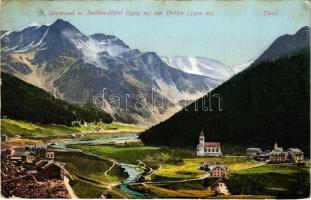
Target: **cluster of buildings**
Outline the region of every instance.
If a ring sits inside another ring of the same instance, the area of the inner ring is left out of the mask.
[[[284,151],[282,147],[279,147],[276,142],[272,151],[268,150],[263,151],[259,148],[253,147],[249,148],[246,150],[246,154],[250,157],[260,161],[266,161],[270,163],[284,163],[286,162],[291,163],[295,163],[299,164],[304,163],[304,154],[300,149],[296,148],[290,148],[286,151]],[[199,144],[197,145],[196,154],[199,157],[218,157],[222,156],[222,154],[220,142],[215,142],[205,141],[205,137],[203,131],[201,131],[199,138]]]
[[[246,154],[250,157],[257,160],[262,161],[266,161],[269,163],[294,163],[299,164],[304,163],[304,154],[300,149],[296,148],[290,148],[286,151],[285,152],[281,146],[280,148],[276,142],[274,146],[274,147],[271,151],[269,150],[262,151],[260,148],[247,148],[246,150]]]
[[[64,178],[65,176],[71,179],[70,175],[64,168],[61,163],[54,161],[55,153],[45,145],[33,145],[8,147],[1,150],[1,194],[6,197],[38,198],[71,198],[64,183]]]
[[[199,157],[221,157],[222,155],[221,147],[220,142],[209,142],[211,141],[206,142],[205,139],[204,133],[202,130],[199,137],[199,143],[197,146],[197,151],[196,155]],[[203,170],[208,172],[207,177],[214,178],[225,178],[227,175],[227,165],[213,162],[211,162],[205,161],[207,162],[202,162],[200,166],[199,167],[200,170]]]
[[[259,161],[266,161],[269,163],[295,163],[299,164],[304,163],[304,153],[300,149],[296,148],[290,148],[285,152],[281,146],[280,148],[276,142],[272,151],[268,150],[262,151],[262,149],[255,147],[247,148],[246,155],[250,157]],[[199,137],[199,144],[197,145],[196,154],[199,157],[221,157],[222,155],[221,147],[220,142],[205,142],[205,136],[202,130]],[[208,177],[221,178],[225,178],[227,175],[227,165],[211,162],[206,161],[201,163],[199,167],[200,170],[208,171]]]

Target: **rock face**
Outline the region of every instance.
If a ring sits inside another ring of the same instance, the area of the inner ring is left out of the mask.
[[[20,31],[1,31],[1,54],[2,52],[1,70],[11,74],[27,82],[35,85],[49,92],[57,97],[73,103],[81,104],[94,101],[94,96],[101,94],[105,91],[104,96],[106,104],[105,108],[117,119],[124,122],[139,123],[143,125],[150,125],[167,118],[183,107],[184,102],[190,102],[200,97],[226,80],[231,76],[231,72],[220,64],[213,68],[206,70],[201,74],[190,74],[170,66],[165,62],[154,52],[142,52],[137,49],[132,49],[116,36],[98,33],[90,36],[85,35],[70,23],[59,19],[50,25],[32,25]],[[109,99],[113,94],[120,96],[118,104],[115,99]],[[157,96],[158,103],[153,102]],[[222,67],[226,70],[218,70]]]

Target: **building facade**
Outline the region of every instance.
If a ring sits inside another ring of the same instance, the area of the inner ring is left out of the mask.
[[[291,158],[294,163],[304,163],[304,154],[300,149],[296,148],[289,148],[288,151],[289,155],[290,153]]]
[[[22,160],[27,163],[30,164],[34,163],[34,162],[37,158],[36,154],[32,152],[26,151],[22,156]]]
[[[197,146],[197,156],[203,157],[206,156],[222,156],[222,154],[220,144],[219,142],[205,142],[205,137],[203,131],[201,131],[199,138],[199,144]]]
[[[55,155],[55,152],[51,150],[48,149],[46,152],[45,158],[50,160],[54,159]]]
[[[225,178],[227,175],[227,165],[211,165],[210,167],[209,165],[210,173],[210,177],[215,178]]]
[[[259,148],[247,148],[246,151],[246,155],[250,157],[255,157],[261,153],[263,151]]]

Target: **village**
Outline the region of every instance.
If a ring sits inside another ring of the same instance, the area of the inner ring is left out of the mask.
[[[246,149],[246,155],[255,160],[259,161],[263,161],[269,163],[292,163],[300,165],[304,165],[304,153],[300,149],[296,148],[289,148],[285,152],[281,146],[280,148],[276,142],[272,151],[268,150],[263,151],[259,148],[254,147],[250,147]],[[223,156],[222,154],[220,142],[205,142],[205,136],[202,130],[199,137],[199,143],[197,146],[197,151],[196,155],[199,157],[219,157]],[[227,165],[219,163],[211,162],[207,161],[200,164],[199,169],[209,172],[207,177],[220,178],[224,178],[228,177],[227,170]]]
[[[73,179],[69,171],[67,171],[65,163],[62,163],[55,160],[57,150],[53,148],[53,144],[48,143],[46,144],[39,144],[18,146],[10,145],[2,145],[1,154],[1,173],[2,183],[1,181],[2,195],[6,197],[39,198],[72,198],[76,197],[70,186],[69,181]],[[229,193],[224,181],[222,180],[230,178],[227,164],[221,162],[232,155],[223,155],[220,142],[210,141],[206,140],[203,130],[199,137],[199,143],[196,148],[195,157],[200,158],[206,158],[206,161],[201,162],[197,167],[197,170],[205,172],[204,179],[212,179],[217,180],[217,184],[216,189],[218,194],[228,195]],[[304,154],[299,148],[289,148],[285,151],[275,143],[273,150],[265,150],[255,147],[250,147],[246,149],[245,154],[241,157],[247,157],[252,160],[267,164],[290,163],[294,165],[305,165]],[[10,139],[5,135],[1,133],[1,143]],[[218,158],[216,162],[209,158]],[[70,135],[74,138],[78,135]]]
[[[65,169],[63,164],[55,161],[54,162],[55,152],[45,144],[40,144],[38,145],[14,146],[2,146],[1,153],[1,194],[7,198],[11,197],[34,198],[72,198],[68,191],[68,183],[72,178],[68,171]],[[1,134],[1,140],[5,141],[5,136]]]

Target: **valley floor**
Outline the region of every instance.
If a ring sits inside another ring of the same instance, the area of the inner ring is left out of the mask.
[[[2,147],[11,146],[20,146],[28,144],[59,142],[60,144],[54,146],[56,152],[55,161],[64,163],[66,168],[75,179],[67,183],[72,187],[74,195],[80,198],[98,198],[102,195],[113,198],[257,198],[304,198],[310,194],[310,184],[309,161],[303,166],[292,164],[268,164],[264,162],[255,161],[245,156],[235,156],[229,155],[221,157],[199,158],[195,156],[195,151],[191,149],[183,149],[160,147],[146,146],[136,139],[137,135],[130,134],[130,136],[124,137],[129,132],[141,131],[140,127],[122,124],[91,124],[87,127],[67,127],[55,125],[41,125],[5,119],[2,121],[2,132],[11,137],[8,141],[2,143]],[[198,168],[201,163],[207,161],[217,162],[228,165],[228,177],[222,180],[206,177],[206,172]],[[73,137],[72,133],[82,132],[89,131],[85,137]],[[93,132],[95,128],[101,127],[100,131]],[[223,190],[226,195],[219,193],[219,189]],[[21,138],[15,138],[17,132]],[[111,130],[112,126],[116,129]]]
[[[135,164],[139,164],[138,160],[144,162],[149,167],[153,169],[144,174],[143,182],[130,184],[128,187],[141,193],[154,195],[158,197],[169,198],[189,198],[193,197],[200,198],[267,198],[290,197],[292,198],[303,197],[309,194],[309,163],[305,166],[298,166],[294,164],[268,164],[264,162],[255,161],[245,156],[229,156],[218,158],[196,158],[192,150],[174,149],[151,147],[136,144],[121,146],[123,145],[98,145],[89,143],[85,144],[69,145],[70,148],[76,148],[105,157],[113,158],[119,161]],[[219,180],[207,178],[205,176],[206,172],[198,169],[198,167],[202,161],[212,161],[227,164],[229,177],[221,181],[228,187],[230,194],[225,196],[215,193],[215,185],[219,183]]]

